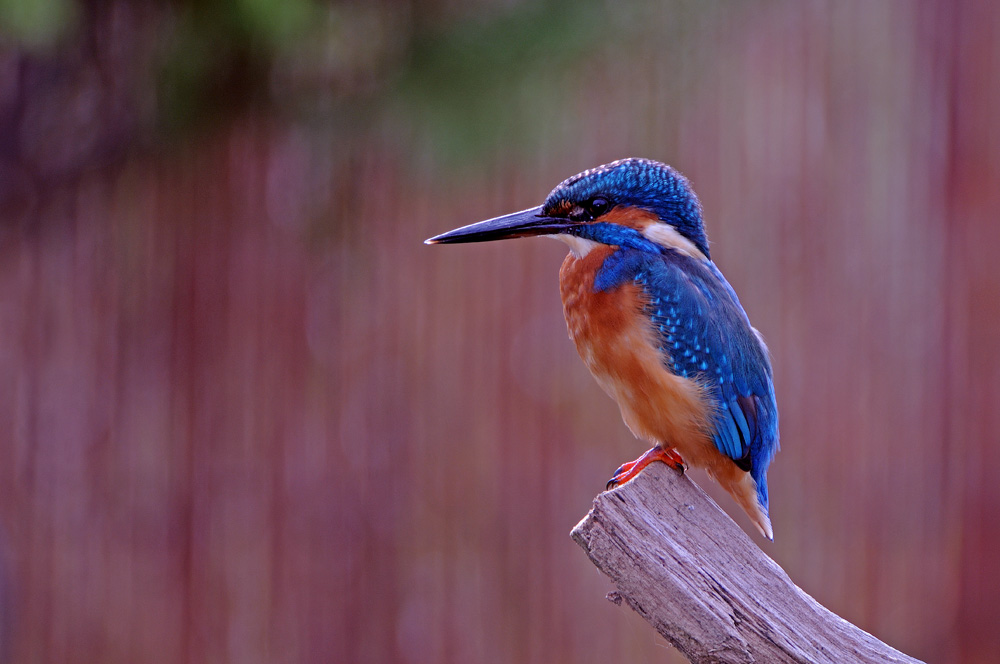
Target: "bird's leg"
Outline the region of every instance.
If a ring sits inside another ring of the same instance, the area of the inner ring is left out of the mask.
[[[683,460],[674,448],[664,449],[657,444],[635,460],[624,464],[618,468],[605,487],[610,489],[620,485],[632,479],[647,466],[654,461],[660,461],[677,470],[683,472],[685,467]]]

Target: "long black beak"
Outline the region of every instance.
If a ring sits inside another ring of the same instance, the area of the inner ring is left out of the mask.
[[[575,224],[565,218],[547,217],[542,212],[542,205],[525,210],[505,215],[462,227],[425,240],[425,244],[479,242],[503,239],[555,234],[563,232]]]

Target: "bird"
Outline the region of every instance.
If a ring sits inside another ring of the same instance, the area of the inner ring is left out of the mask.
[[[636,437],[653,444],[641,457],[618,468],[605,488],[611,489],[632,479],[651,462],[661,461],[683,473],[686,467],[702,468],[734,498],[764,537],[773,541],[766,472],[779,446],[778,413],[769,351],[762,336],[751,324],[735,292],[711,258],[700,202],[686,177],[669,165],[650,159],[626,158],[589,169],[560,182],[540,205],[462,227],[427,239],[426,244],[465,243],[548,235],[567,244],[569,251],[559,271],[560,292],[569,336],[600,387],[617,402],[624,422]]]

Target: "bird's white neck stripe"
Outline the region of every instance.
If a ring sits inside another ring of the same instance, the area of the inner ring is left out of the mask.
[[[670,248],[697,260],[708,260],[703,252],[692,242],[681,234],[672,226],[663,222],[653,222],[641,230],[642,235],[651,241],[665,248]]]

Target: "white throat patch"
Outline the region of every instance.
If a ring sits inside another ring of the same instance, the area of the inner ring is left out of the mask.
[[[569,234],[557,234],[548,236],[563,242],[568,246],[572,254],[578,259],[582,258],[601,243]]]

